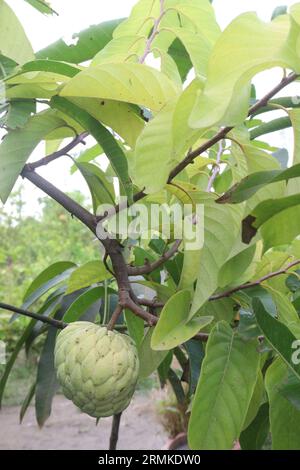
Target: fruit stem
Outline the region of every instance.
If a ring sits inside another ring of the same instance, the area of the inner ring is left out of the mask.
[[[113,313],[111,318],[107,326],[108,331],[109,330],[113,330],[116,323],[123,310],[123,309],[119,303]]]
[[[113,418],[111,433],[110,440],[109,450],[116,450],[118,441],[120,424],[122,413],[121,413],[114,415]]]

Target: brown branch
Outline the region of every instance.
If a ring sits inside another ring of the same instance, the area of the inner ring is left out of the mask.
[[[211,192],[212,189],[215,181],[217,177],[220,172],[220,166],[222,155],[224,150],[222,141],[219,141],[219,147],[217,155],[216,162],[213,168],[212,173],[209,179],[207,187],[207,192]]]
[[[115,415],[114,414],[113,419],[111,432],[110,441],[109,450],[116,450],[117,448],[117,444],[119,436],[119,432],[120,424],[122,413],[120,413]]]
[[[85,225],[95,234],[96,232],[96,220],[94,216],[88,211],[60,190],[31,169],[31,166],[25,165],[21,174],[22,177],[27,179],[66,209],[70,214],[78,219]]]
[[[16,307],[5,303],[0,303],[0,309],[2,309],[15,313],[34,319],[50,325],[58,329],[64,329],[68,324],[58,320],[47,317],[19,308]]]
[[[222,293],[214,295],[215,296],[210,297],[209,301],[213,301],[229,297],[235,293],[242,290],[246,290],[258,286],[264,282],[273,278],[281,275],[288,274],[288,271],[292,268],[300,264],[300,259],[289,264],[287,267],[277,271],[268,274],[255,281],[249,282],[245,284],[241,285]]]
[[[155,299],[152,300],[143,298],[141,299],[137,298],[138,303],[139,305],[148,307],[151,309],[156,309],[163,308],[165,304],[166,303],[160,302]]]
[[[246,290],[258,286],[264,282],[278,276],[282,275],[287,274],[290,269],[300,264],[300,260],[296,260],[288,265],[288,266],[282,269],[268,274],[254,281],[243,284],[224,292],[215,295],[210,297],[208,301],[214,301],[229,297],[234,294],[242,290]],[[157,301],[156,299],[151,300],[147,299],[137,299],[138,303],[143,306],[156,309],[163,308],[165,305],[165,303]]]
[[[48,165],[50,163],[61,157],[66,155],[72,150],[80,143],[84,143],[84,139],[88,136],[88,132],[85,132],[75,137],[72,142],[71,142],[62,149],[55,152],[35,162],[27,164],[27,168],[31,170],[34,170],[42,166]]]
[[[229,126],[222,129],[212,138],[198,148],[193,151],[187,155],[185,159],[180,162],[171,172],[169,176],[168,183],[169,183],[190,164],[200,155],[205,152],[218,142],[226,137],[227,135],[234,127]],[[248,116],[254,114],[261,108],[267,105],[270,99],[274,97],[277,93],[297,79],[300,76],[295,73],[293,73],[288,76],[284,78],[281,82],[254,105],[249,109]]]
[[[151,35],[150,36],[147,40],[145,50],[143,54],[139,60],[139,63],[142,64],[146,61],[145,60],[151,51],[151,47],[153,42],[159,31],[159,27],[162,20],[165,14],[164,5],[164,0],[160,0],[160,13],[159,18],[155,19]]]
[[[111,318],[107,326],[108,331],[109,330],[113,330],[117,321],[119,318],[123,310],[123,308],[118,304],[114,312],[113,313]]]
[[[143,266],[137,267],[128,266],[128,274],[131,276],[135,276],[148,274],[152,272],[165,264],[165,262],[172,258],[178,250],[182,240],[176,240],[173,246],[158,259],[152,263],[148,263]]]

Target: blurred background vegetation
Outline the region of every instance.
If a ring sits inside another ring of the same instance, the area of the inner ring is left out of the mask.
[[[23,296],[27,288],[33,279],[50,264],[60,261],[70,261],[80,264],[99,257],[99,245],[93,240],[93,236],[84,226],[73,219],[54,201],[46,197],[39,200],[40,206],[40,214],[31,216],[26,213],[22,199],[22,187],[10,199],[10,207],[9,212],[0,206],[0,297],[3,302],[19,306],[22,302]],[[69,195],[82,205],[88,206],[84,196],[79,192],[74,192]]]
[[[40,212],[33,215],[28,214],[28,209],[24,206],[22,194],[22,186],[11,197],[9,210],[0,206],[0,298],[2,302],[18,306],[22,305],[24,295],[32,280],[48,266],[58,261],[72,261],[79,264],[83,264],[99,257],[99,248],[92,235],[84,226],[73,219],[60,207],[53,201],[46,197],[39,200]],[[9,404],[17,404],[21,400],[35,370],[35,362],[38,355],[33,351],[29,358],[25,359],[25,354],[21,356],[13,372],[6,391],[4,403]],[[10,324],[11,313],[0,310],[0,339],[5,341],[8,355],[12,352],[29,319],[22,317]],[[89,206],[86,198],[79,192],[74,192],[69,195],[82,205]],[[0,365],[0,377],[4,367]],[[42,346],[37,343],[36,348]]]
[[[24,206],[22,194],[22,186],[11,196],[9,211],[0,205],[0,298],[3,302],[20,307],[26,290],[32,281],[40,273],[51,264],[60,261],[71,261],[78,264],[83,264],[99,257],[99,246],[91,233],[81,224],[70,216],[54,201],[47,197],[39,199],[40,210],[38,214],[30,215]],[[0,340],[5,338],[10,350],[10,335],[14,334],[18,327],[22,327],[27,320],[22,318],[15,324],[13,329],[8,326],[7,320],[12,314],[2,311],[0,317]],[[78,191],[69,194],[77,202],[89,208],[86,198]]]

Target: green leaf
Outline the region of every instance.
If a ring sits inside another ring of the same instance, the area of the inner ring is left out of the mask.
[[[251,225],[257,229],[259,228],[273,217],[279,214],[287,209],[300,205],[300,195],[299,194],[277,199],[270,199],[262,202],[258,205],[256,207],[251,214],[254,220]],[[283,227],[281,225],[281,230]]]
[[[32,6],[37,10],[42,13],[47,15],[51,15],[55,14],[58,15],[58,13],[54,10],[53,10],[48,1],[44,0],[24,0]]]
[[[61,97],[55,96],[51,101],[51,106],[59,110],[75,120],[85,129],[89,131],[89,132],[101,146],[106,154],[130,201],[132,198],[132,187],[128,173],[128,166],[126,156],[116,140],[106,127],[105,127],[88,113],[69,101]]]
[[[112,38],[112,34],[115,28],[121,23],[122,19],[118,19],[94,25],[85,30],[75,34],[71,38],[77,41],[76,45],[68,45],[62,38],[49,46],[37,52],[36,57],[39,59],[46,59],[79,64],[93,58],[97,52],[99,52]]]
[[[167,29],[171,32],[181,41],[190,57],[192,63],[197,74],[202,77],[206,77],[209,58],[212,48],[212,44],[207,40],[203,34],[186,30],[179,28],[173,27]]]
[[[34,113],[36,109],[36,103],[32,100],[27,101],[22,101],[10,102],[8,106],[8,110],[5,119],[5,125],[8,129],[13,130],[24,127],[28,121],[32,113]]]
[[[294,141],[294,148],[293,159],[292,164],[294,165],[300,163],[300,135],[299,131],[300,127],[300,109],[290,109],[289,112],[289,116],[293,127]],[[297,179],[289,180],[287,190],[287,195],[294,195],[300,193],[300,178],[295,178]],[[294,99],[291,101],[295,103]]]
[[[47,317],[53,317],[61,306],[64,300],[65,289],[62,287],[57,289],[51,294],[49,296],[38,311],[38,314]],[[35,325],[25,343],[25,349],[26,357],[28,357],[31,349],[34,343],[45,331],[45,324],[39,320]]]
[[[256,249],[256,245],[251,245],[253,246],[248,247],[230,259],[224,264],[219,272],[218,279],[219,286],[222,287],[229,285],[235,281],[238,281],[242,276],[251,263],[253,259]]]
[[[271,133],[291,127],[292,125],[291,121],[289,117],[283,117],[281,118],[275,119],[269,122],[264,123],[253,129],[250,133],[250,139],[253,140],[257,138],[257,137],[264,136],[270,133]]]
[[[300,410],[300,381],[295,375],[290,373],[287,377],[286,381],[283,384],[279,389],[279,391],[299,412]]]
[[[246,177],[238,184],[233,187],[226,193],[220,198],[216,201],[221,204],[228,203],[234,204],[242,202],[252,197],[258,191],[266,185],[272,184],[277,182],[286,181],[300,176],[300,163],[285,170],[278,170],[264,171],[253,173]]]
[[[207,346],[205,358],[203,362],[200,378],[193,402],[188,434],[190,448],[197,450],[230,450],[241,433],[256,382],[259,368],[259,355],[257,351],[257,345],[255,341],[244,342],[232,329],[226,322],[219,322],[211,333]]]
[[[253,309],[258,323],[265,337],[274,349],[297,377],[300,378],[300,364],[298,364],[293,359],[295,351],[294,345],[297,343],[297,339],[286,325],[275,319],[266,311],[262,303],[258,298],[253,298]]]
[[[61,274],[65,273],[76,266],[73,262],[65,261],[61,261],[63,262],[58,262],[53,264],[48,267],[35,278],[27,289],[22,302],[27,302],[30,297],[38,290],[45,285],[49,281],[51,281]],[[52,288],[55,284],[51,284]]]
[[[83,163],[89,163],[95,159],[100,155],[103,154],[103,150],[99,144],[97,144],[92,147],[80,153],[81,154],[77,157],[75,162],[71,168],[71,174],[74,174],[78,169],[78,164]],[[46,152],[49,153],[53,153],[51,152]]]
[[[78,74],[81,70],[81,69],[72,65],[55,60],[49,60],[39,59],[34,61],[28,62],[22,66],[21,70],[17,73],[20,74],[37,71],[38,72],[46,72],[54,74],[66,76],[71,78]]]
[[[28,309],[45,294],[50,290],[69,278],[74,269],[74,267],[63,271],[55,276],[51,278],[39,287],[30,295],[26,297],[22,305],[22,309]],[[11,321],[14,321],[19,315],[15,313],[12,317]]]
[[[197,29],[195,31],[201,32],[208,42],[212,45],[217,40],[221,32],[220,28],[217,23],[214,10],[209,1],[205,0],[200,1],[196,0],[188,0],[186,1],[176,2],[176,5],[174,7],[176,11],[180,14],[184,24],[187,28],[187,26],[184,21],[186,18],[192,25],[191,30]]]
[[[235,131],[232,134],[233,138],[238,141],[240,145],[234,143],[231,148],[231,152],[233,159],[231,163],[232,183],[238,183],[245,177],[254,173],[274,170],[278,170],[281,168],[277,159],[272,155],[249,142],[249,140]],[[245,214],[249,214],[261,201],[268,199],[282,197],[285,193],[285,185],[283,182],[279,182],[272,185],[265,185],[260,189],[247,201],[245,209]]]
[[[73,271],[69,279],[67,293],[68,294],[81,289],[103,281],[112,277],[112,275],[107,271],[105,266],[103,262],[99,261],[91,261]]]
[[[184,83],[188,75],[188,74],[192,67],[192,64],[189,56],[184,46],[178,38],[176,39],[175,39],[171,45],[168,50],[168,54],[174,61],[178,69],[181,79],[182,83]]]
[[[55,112],[47,110],[40,113],[30,118],[24,127],[10,132],[5,137],[0,146],[0,198],[4,204],[7,200],[17,179],[30,155],[42,139],[43,140],[52,130],[65,126],[65,122],[57,116]]]
[[[66,97],[80,97],[106,99],[142,105],[149,108],[154,111],[158,111],[169,101],[177,95],[177,89],[173,82],[160,72],[147,66],[140,64],[122,63],[110,64],[112,63],[98,66],[93,66],[83,71],[68,82],[61,91],[60,95]]]
[[[287,245],[291,243],[300,233],[299,205],[292,207],[280,212],[274,216],[264,224],[261,228],[261,233],[264,243],[264,249],[265,251],[272,247],[275,247],[281,245]]]
[[[269,403],[264,403],[260,408],[255,418],[249,426],[241,433],[240,438],[240,443],[242,450],[261,450],[268,436],[270,427],[269,412]]]
[[[134,6],[131,11],[129,17],[118,26],[115,30],[113,36],[115,38],[130,36],[139,34],[147,37],[151,30],[153,22],[148,20],[158,17],[160,11],[160,7],[157,1],[149,0],[139,0]]]
[[[161,385],[163,387],[166,383],[168,379],[171,365],[172,364],[173,356],[173,351],[169,351],[168,355],[166,357],[163,361],[158,367],[158,372]]]
[[[145,335],[143,340],[138,349],[139,355],[140,367],[139,378],[142,379],[146,378],[152,374],[159,366],[168,354],[168,351],[156,351],[151,348],[151,338],[155,328],[150,328]]]
[[[299,34],[299,26],[287,16],[280,17],[277,21],[266,23],[260,20],[255,13],[245,13],[234,19],[221,35],[215,45],[210,58],[206,85],[203,94],[198,97],[189,122],[192,128],[205,128],[217,125],[231,125],[235,126],[241,124],[247,115],[251,88],[250,83],[253,76],[259,72],[272,67],[278,66],[299,71],[299,64],[296,44]]]
[[[189,378],[189,392],[191,395],[195,392],[199,378],[203,360],[205,356],[205,353],[203,343],[200,341],[192,339],[185,343],[185,347],[188,353],[189,361],[190,365]]]
[[[65,313],[63,317],[63,321],[67,323],[71,323],[79,320],[85,312],[95,304],[99,305],[99,300],[104,297],[105,293],[104,287],[96,287],[91,289],[90,289],[85,292],[78,297],[76,299],[70,306]],[[110,293],[113,293],[112,289]]]
[[[175,372],[171,367],[168,374],[168,379],[170,383],[177,400],[178,404],[184,404],[185,400],[185,394],[181,381]]]
[[[300,411],[295,408],[279,391],[288,376],[288,368],[284,362],[278,358],[267,370],[265,382],[270,404],[270,416],[272,439],[272,450],[300,450]]]
[[[179,96],[172,100],[149,122],[141,133],[137,140],[132,164],[130,170],[131,176],[137,186],[144,188],[146,193],[154,193],[159,191],[165,187],[171,170],[183,158],[185,154],[199,136],[199,131],[191,130],[187,124],[188,117],[191,111],[198,93],[203,85],[200,80],[195,79]],[[154,172],[157,174],[155,180],[152,176]],[[155,171],[159,166],[160,172]]]
[[[155,193],[164,188],[167,182],[169,174],[174,165],[174,159],[171,154],[172,146],[172,119],[175,108],[175,102],[171,102],[160,111],[147,125],[137,140],[134,156],[134,161],[130,170],[130,174],[133,181],[139,188],[144,188],[147,194]],[[159,172],[156,171],[157,168],[161,168]],[[155,171],[156,177],[152,178]]]
[[[90,163],[78,163],[78,159],[75,163],[88,184],[89,189],[92,196],[94,213],[96,214],[98,207],[102,204],[109,204],[114,205],[115,203],[113,195],[114,195],[114,189],[113,184],[110,184],[107,179],[104,172],[98,167]]]
[[[28,409],[34,396],[35,396],[36,385],[36,381],[34,381],[32,385],[31,385],[25,398],[22,404],[20,412],[20,424],[22,424],[23,420]]]
[[[151,341],[151,348],[157,351],[162,350],[169,350],[185,342],[197,334],[200,330],[208,325],[212,322],[213,317],[195,317],[192,320],[187,322],[191,299],[190,291],[186,290],[178,292],[168,300],[161,313],[157,324],[154,330]]]
[[[257,415],[261,406],[262,403],[265,390],[264,385],[264,381],[263,376],[261,371],[258,372],[257,380],[249,406],[243,427],[243,430],[247,429],[251,424]]]
[[[237,237],[240,232],[240,223],[242,218],[243,206],[226,206],[226,211],[224,206],[215,203],[215,196],[204,193],[199,193],[198,197],[193,195],[195,202],[204,204],[204,245],[201,251],[197,283],[190,314],[190,319],[199,310],[218,287],[218,279],[219,271],[232,251],[232,247],[236,241]],[[188,277],[188,268],[183,267],[183,273],[186,268]]]
[[[37,377],[35,396],[35,403],[36,417],[39,427],[42,428],[51,413],[52,401],[56,392],[57,392],[59,385],[56,376],[56,371],[54,365],[54,349],[57,333],[56,328],[50,327],[38,364]]]
[[[0,53],[15,61],[16,63],[21,64],[34,59],[34,52],[22,26],[12,9],[2,0],[0,0]]]
[[[265,287],[272,297],[273,302],[275,303],[276,309],[276,314],[280,322],[284,323],[289,329],[296,337],[296,338],[300,337],[300,320],[298,314],[289,297],[281,292],[273,288],[269,285]],[[292,276],[296,279],[296,276]]]
[[[145,127],[145,123],[141,116],[141,111],[139,107],[122,102],[110,100],[97,100],[89,98],[71,98],[70,101],[89,113],[89,114],[109,128],[113,129],[131,148],[134,148],[138,137],[144,128]]]
[[[144,323],[143,319],[133,314],[130,310],[126,309],[125,312],[125,319],[128,331],[130,336],[135,342],[137,347],[141,347],[140,346],[143,340],[144,334]]]

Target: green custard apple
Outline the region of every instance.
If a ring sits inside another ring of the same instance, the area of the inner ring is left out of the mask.
[[[135,389],[139,370],[139,363],[137,351],[133,342],[128,336],[88,322],[73,322],[62,330],[58,336],[55,347],[55,364],[58,380],[66,397],[71,400],[82,411],[95,418],[106,417],[122,412],[129,404]]]

